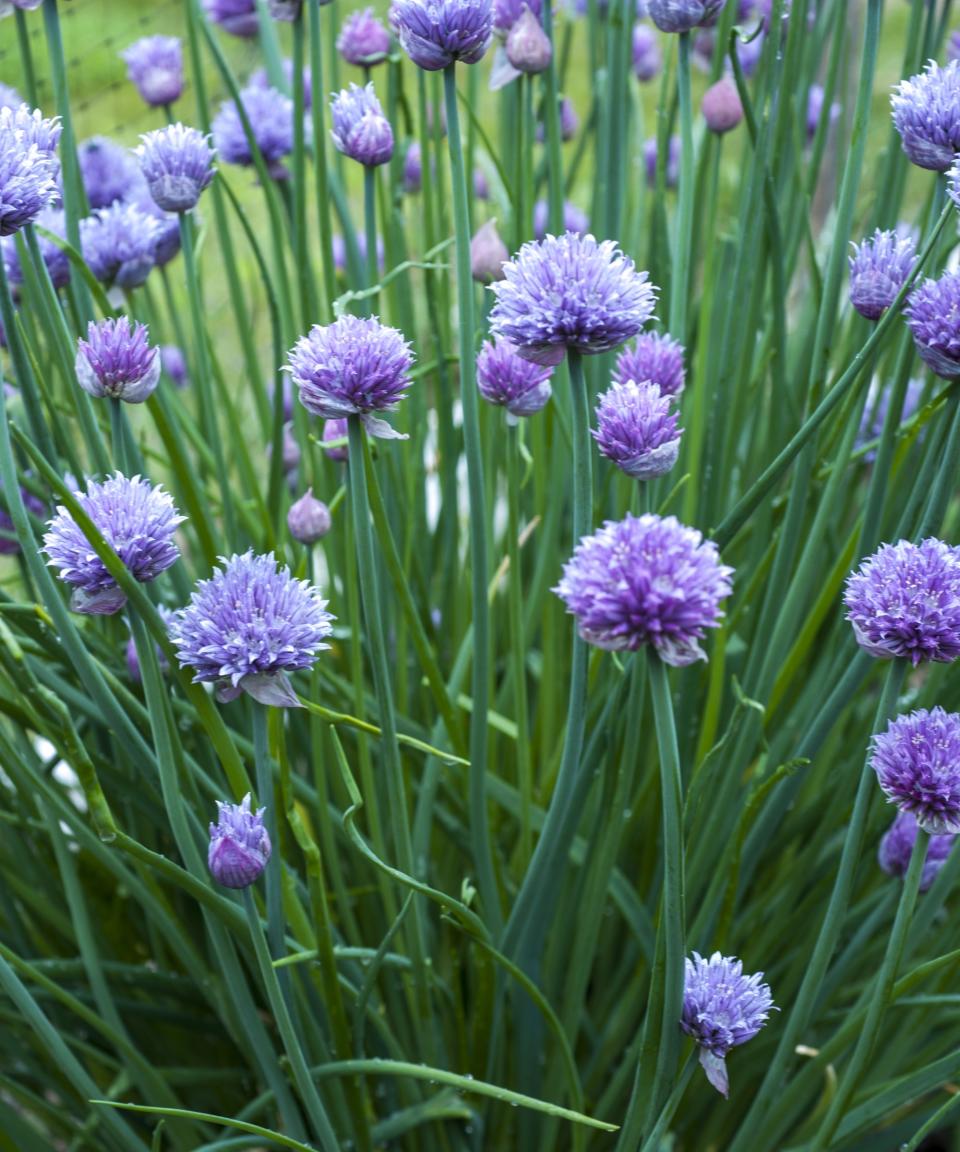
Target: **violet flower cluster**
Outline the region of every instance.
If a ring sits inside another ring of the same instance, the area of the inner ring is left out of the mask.
[[[338,151],[366,167],[374,167],[388,163],[393,153],[394,140],[392,128],[384,114],[372,82],[361,88],[351,83],[349,88],[338,93],[331,99],[331,136]]]
[[[252,135],[272,178],[283,179],[288,175],[281,161],[292,151],[294,139],[293,102],[277,89],[250,84],[240,92],[240,100],[252,131]],[[211,128],[215,149],[221,160],[227,163],[251,167],[255,161],[236,103],[230,99],[222,103],[212,123]]]
[[[336,42],[337,48],[344,60],[349,64],[360,67],[370,67],[385,61],[390,51],[390,35],[388,30],[376,16],[372,8],[369,7],[350,13],[344,22]]]
[[[128,78],[136,87],[141,97],[148,105],[156,107],[169,106],[182,96],[184,84],[184,71],[181,39],[175,36],[154,35],[138,39],[120,54],[127,66]]]
[[[516,423],[518,418],[529,416],[541,410],[548,402],[552,393],[550,379],[553,370],[522,358],[508,341],[502,338],[484,343],[477,357],[476,370],[477,386],[482,397],[490,403],[506,409],[508,423]]]
[[[70,261],[64,249],[54,241],[38,233],[37,240],[41,256],[54,289],[63,288],[70,282]],[[0,242],[8,280],[15,292],[23,282],[24,276],[20,262],[17,243],[13,236],[5,236]],[[65,240],[66,227],[63,210],[46,207],[31,223]]]
[[[647,7],[648,14],[654,23],[661,31],[671,33],[681,33],[706,24],[717,15],[726,0],[648,0]]]
[[[457,62],[474,65],[483,57],[490,43],[493,27],[493,12],[491,0],[395,0],[391,10],[391,20],[403,49],[417,66],[428,71],[441,70]]]
[[[677,426],[678,416],[672,409],[670,396],[662,394],[657,384],[646,381],[625,380],[613,383],[606,393],[600,395],[596,413],[597,427],[591,431],[603,456],[609,459],[630,477],[640,480],[650,480],[665,474],[673,468],[679,455],[681,431]]]
[[[923,72],[899,83],[892,96],[893,118],[894,125],[901,138],[902,148],[912,163],[924,169],[945,172],[951,167],[960,148],[960,62],[953,60],[942,68],[932,59]]]
[[[158,385],[161,368],[160,350],[148,346],[148,330],[141,322],[132,325],[126,315],[116,319],[109,318],[96,323],[90,321],[86,340],[80,339],[75,363],[76,378],[82,389],[95,398],[110,398],[132,403],[143,403]]]
[[[18,110],[0,109],[0,237],[11,236],[38,218],[41,212],[53,203],[58,194],[57,178],[59,169],[55,149],[59,135],[59,123],[51,120],[34,119],[24,104]]]
[[[563,201],[563,231],[583,235],[589,231],[589,219],[586,214],[570,201]],[[533,229],[535,238],[539,241],[544,239],[548,231],[549,211],[549,204],[544,198],[535,202],[533,212]]]
[[[82,254],[91,271],[98,281],[107,285],[127,289],[142,285],[155,264],[156,248],[162,232],[161,222],[133,203],[118,200],[79,222]]]
[[[251,797],[248,792],[239,805],[217,801],[218,821],[209,825],[208,867],[215,881],[228,888],[241,889],[248,887],[258,879],[270,858],[272,846],[263,818],[266,808],[251,810]]]
[[[908,811],[899,811],[893,823],[881,839],[878,852],[878,860],[881,868],[890,875],[902,878],[906,875],[917,836],[918,824],[915,814]],[[956,834],[930,836],[919,886],[921,893],[930,888],[949,856],[956,840]]]
[[[873,736],[870,763],[887,798],[903,812],[910,813],[916,820],[918,827],[932,835],[960,834],[960,715],[936,707],[931,710],[921,709],[892,719],[885,732]]]
[[[259,32],[259,22],[255,0],[203,0],[203,8],[208,18],[227,32],[240,38],[254,38]]]
[[[133,153],[108,137],[94,136],[80,144],[78,148],[78,160],[81,178],[89,206],[93,210],[109,207],[116,201],[131,198],[142,183],[142,175]]]
[[[194,128],[175,123],[164,128],[149,132],[141,136],[142,144],[135,150],[151,197],[158,207],[166,212],[177,213],[187,212],[195,208],[204,189],[208,187],[213,177],[213,153],[207,137]]]
[[[668,335],[654,332],[640,333],[632,346],[622,350],[618,356],[612,379],[619,383],[627,380],[648,381],[657,385],[663,395],[677,397],[684,391],[685,383],[684,348]]]
[[[909,294],[904,313],[917,350],[922,360],[937,375],[947,379],[953,379],[960,375],[960,326],[955,321],[960,312],[960,272],[945,272],[940,278],[925,280]]]
[[[859,245],[853,244],[853,254],[850,258],[850,300],[854,308],[866,318],[876,320],[889,308],[912,272],[916,262],[916,247],[912,236],[893,230],[876,229],[872,237],[868,237]]]

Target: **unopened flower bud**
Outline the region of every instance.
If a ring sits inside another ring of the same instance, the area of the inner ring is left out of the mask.
[[[552,46],[542,27],[538,18],[525,6],[521,15],[510,30],[506,42],[506,55],[511,65],[519,71],[528,74],[536,74],[546,70],[552,60]]]
[[[472,239],[470,248],[472,276],[479,283],[486,284],[504,279],[502,266],[509,258],[509,253],[496,228],[496,220],[490,220],[479,229]]]
[[[208,826],[211,839],[208,854],[208,867],[217,883],[230,888],[239,889],[248,887],[258,879],[270,858],[271,842],[263,821],[264,807],[251,812],[251,798],[248,792],[240,805],[218,802],[218,823]]]
[[[295,539],[305,544],[313,544],[322,538],[330,531],[332,524],[331,515],[327,505],[313,496],[312,489],[308,489],[304,495],[290,506],[287,518],[288,529]]]
[[[736,85],[730,77],[724,76],[709,88],[704,94],[701,107],[703,115],[709,130],[719,135],[730,131],[740,123],[743,117],[743,108]]]

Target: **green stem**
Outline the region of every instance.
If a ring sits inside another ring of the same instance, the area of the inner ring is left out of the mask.
[[[257,797],[259,806],[266,808],[264,821],[275,855],[274,866],[266,870],[265,887],[269,950],[273,958],[280,958],[284,953],[284,918],[282,902],[282,861],[279,850],[278,822],[273,781],[273,775],[268,743],[268,711],[266,706],[254,701],[252,705],[252,721]],[[284,986],[283,992],[289,999],[289,986]]]
[[[524,871],[531,857],[532,847],[531,813],[532,809],[532,778],[527,691],[526,646],[523,622],[523,585],[519,539],[520,531],[520,425],[507,426],[508,558],[508,593],[512,667],[517,733],[517,785],[520,796],[520,863]]]
[[[674,266],[671,278],[669,329],[674,338],[686,345],[687,296],[690,273],[694,188],[694,144],[693,140],[690,71],[690,32],[683,32],[679,34],[677,82],[681,136],[681,153],[674,255]]]
[[[680,1104],[696,1068],[697,1064],[695,1053],[691,1051],[677,1080],[673,1091],[664,1105],[656,1122],[649,1135],[640,1148],[640,1152],[654,1152],[661,1147],[661,1141],[667,1127],[673,1118]]]
[[[364,219],[366,250],[366,287],[371,288],[378,283],[379,273],[377,257],[376,204],[376,168],[372,166],[364,166]],[[374,298],[370,297],[364,303],[365,310],[370,311],[373,307]]]
[[[331,220],[325,120],[325,99],[313,99],[311,109],[313,132],[313,154],[317,212],[320,243],[320,264],[324,294],[323,309],[325,315],[329,315],[336,295],[332,249],[332,224]],[[313,86],[317,93],[324,93],[321,17],[321,5],[307,5],[309,12],[310,61]]]

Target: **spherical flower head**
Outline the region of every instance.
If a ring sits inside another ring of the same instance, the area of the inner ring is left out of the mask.
[[[324,451],[329,459],[340,462],[347,461],[349,454],[348,444],[335,442],[348,439],[348,421],[344,418],[326,419],[324,424],[321,439]]]
[[[130,151],[107,137],[95,136],[78,146],[78,159],[82,181],[90,207],[94,210],[108,207],[116,201],[129,197],[143,181],[136,159]]]
[[[177,388],[184,388],[190,383],[186,359],[181,348],[175,344],[160,345],[160,359],[162,371],[166,374]]]
[[[490,287],[497,297],[490,319],[492,332],[516,345],[521,356],[549,366],[561,362],[568,347],[582,354],[594,354],[612,350],[637,334],[653,313],[656,291],[647,281],[647,272],[638,272],[631,259],[620,252],[612,239],[598,243],[591,235],[582,236],[569,232],[559,237],[547,236],[543,241],[524,244],[514,261],[504,264],[505,280]]]
[[[135,150],[151,197],[157,206],[165,212],[179,213],[194,209],[202,192],[210,183],[213,177],[213,154],[208,138],[196,129],[176,123],[163,128],[151,131],[141,136],[142,144]]]
[[[647,8],[648,14],[658,28],[663,32],[674,33],[687,32],[696,27],[707,24],[722,8],[725,0],[648,0]]]
[[[866,318],[876,320],[889,308],[916,264],[916,249],[913,237],[893,231],[882,231],[878,229],[860,245],[852,244],[854,251],[850,259],[850,299],[854,308]]]
[[[618,356],[612,378],[617,383],[628,380],[649,381],[657,385],[662,395],[675,397],[681,394],[685,386],[684,348],[668,335],[650,332],[638,335],[633,347],[623,349]]]
[[[289,354],[290,370],[302,404],[312,414],[328,419],[360,414],[369,433],[384,438],[399,437],[386,422],[375,418],[373,413],[393,410],[406,395],[413,356],[409,345],[400,332],[384,325],[375,317],[365,318],[345,314],[326,327],[314,326],[308,335],[301,338]]]
[[[287,677],[290,672],[312,668],[319,652],[329,647],[325,640],[330,633],[332,618],[317,588],[292,577],[287,567],[278,568],[274,554],[256,555],[251,551],[220,560],[224,566],[214,570],[211,579],[199,582],[189,604],[174,614],[169,636],[177,649],[180,666],[194,668],[194,682],[215,682],[219,700],[233,700],[244,691],[260,702],[280,706],[298,706],[298,702]]]
[[[21,544],[17,537],[13,520],[7,509],[5,497],[0,489],[0,555],[15,555],[21,553]],[[42,516],[45,511],[45,506],[42,501],[26,488],[20,487],[21,498],[28,512],[38,517]]]
[[[0,127],[0,236],[11,236],[38,218],[41,212],[51,204],[58,194],[55,160],[34,143],[25,143],[22,134],[12,126]]]
[[[420,191],[422,184],[422,162],[421,149],[419,141],[413,141],[408,147],[404,158],[403,171],[403,191],[409,194],[414,194]]]
[[[259,24],[255,0],[203,0],[204,11],[210,20],[232,35],[243,38],[252,38],[258,34]]]
[[[393,153],[393,133],[390,123],[386,118],[371,82],[362,88],[354,84],[334,96],[331,102],[331,135],[337,150],[367,167],[375,167],[389,162]]]
[[[287,517],[287,525],[292,537],[305,544],[313,544],[328,534],[332,526],[332,519],[328,506],[313,496],[312,489],[308,489],[300,498],[291,505]]]
[[[675,135],[670,137],[669,141],[664,173],[664,184],[667,189],[676,187],[679,177],[680,154],[681,146],[679,137]],[[657,137],[651,137],[644,143],[644,161],[648,186],[652,188],[656,186],[659,157]]]
[[[52,160],[56,162],[56,151],[62,132],[60,117],[45,118],[39,109],[31,109],[25,102],[13,108],[0,108],[0,129],[11,129],[16,132],[25,148],[32,144]]]
[[[181,96],[184,86],[184,72],[182,46],[180,39],[176,36],[154,35],[138,39],[120,54],[127,66],[128,79],[134,84],[144,102],[153,107],[160,107],[172,104]]]
[[[41,255],[54,288],[60,289],[70,282],[70,265],[69,258],[61,246],[39,233],[37,237]],[[9,281],[15,291],[23,282],[23,273],[15,239],[9,236],[2,239],[2,253]],[[38,214],[33,223],[61,238],[65,238],[65,221],[62,209],[46,208]]]
[[[96,279],[109,286],[132,288],[143,284],[155,262],[156,246],[161,234],[161,226],[157,220],[140,209],[137,205],[118,201],[80,222],[80,234],[83,257]]]
[[[127,478],[119,472],[102,482],[89,481],[85,493],[74,494],[86,514],[135,579],[142,583],[152,581],[175,562],[180,553],[173,538],[177,525],[183,522],[169,494],[138,476]],[[65,507],[59,506],[44,538],[44,547],[51,566],[59,570],[59,577],[73,588],[71,608],[82,614],[109,615],[118,612],[126,602],[126,597],[100,558],[96,556],[82,530]]]
[[[732,569],[721,564],[715,544],[703,540],[700,532],[679,523],[676,518],[648,514],[616,522],[608,521],[598,532],[581,540],[564,569],[560,583],[555,589],[576,619],[581,638],[602,649],[634,651],[649,643],[665,663],[680,668],[707,657],[699,645],[706,628],[718,627],[722,614],[719,603],[730,594]]]
[[[890,875],[902,878],[906,875],[916,838],[918,827],[916,817],[910,812],[900,810],[891,826],[881,839],[878,854],[880,868]],[[930,836],[919,887],[921,892],[928,890],[949,856],[957,836],[948,834]]]
[[[257,880],[262,873],[271,855],[271,844],[263,818],[266,808],[251,811],[251,797],[248,792],[239,805],[217,801],[218,823],[209,825],[210,844],[208,851],[208,867],[215,881],[223,886],[234,889],[247,888]]]
[[[293,101],[274,88],[249,85],[240,92],[241,101],[255,140],[273,179],[284,178],[287,173],[280,161],[293,150]],[[224,101],[211,125],[214,144],[218,155],[226,163],[249,166],[255,163],[236,104],[232,101]]]
[[[893,545],[885,544],[848,578],[844,601],[857,643],[874,657],[908,659],[915,667],[923,661],[952,662],[960,653],[960,551],[931,536],[918,545],[905,540]]]
[[[352,12],[344,22],[336,43],[337,49],[346,62],[355,66],[368,67],[381,63],[387,58],[390,50],[390,33],[380,20],[376,17],[371,7]]]
[[[152,219],[159,230],[153,252],[154,264],[158,267],[162,267],[170,261],[180,252],[181,236],[178,215],[162,210],[156,203],[143,183],[126,202],[134,205],[145,215]]]
[[[936,707],[931,710],[921,709],[892,719],[885,732],[873,736],[870,762],[889,801],[915,817],[919,828],[934,836],[960,833],[960,715]]]
[[[681,1027],[700,1047],[700,1062],[709,1081],[724,1097],[728,1097],[729,1087],[725,1058],[731,1049],[748,1041],[759,1033],[774,1006],[770,987],[762,981],[763,972],[745,977],[740,960],[715,953],[707,960],[695,952],[685,962],[685,978]]]
[[[925,71],[897,84],[891,99],[894,125],[901,138],[902,148],[912,163],[924,169],[945,172],[952,166],[956,153],[960,151],[960,62],[953,60],[943,68],[931,59]]]
[[[97,323],[89,322],[87,340],[79,339],[75,366],[78,382],[85,392],[96,398],[107,397],[133,403],[143,403],[157,386],[161,368],[159,349],[148,346],[148,329],[141,323],[131,324],[126,315],[116,319],[106,319]]]
[[[472,237],[470,247],[471,271],[474,279],[484,285],[504,278],[503,265],[509,258],[509,253],[497,229],[495,220],[489,220]]]
[[[547,70],[552,59],[552,45],[543,28],[538,17],[525,5],[520,16],[510,29],[507,36],[505,48],[507,58],[511,66],[521,73],[530,74],[537,74]]]
[[[730,77],[724,76],[709,88],[704,94],[701,106],[703,116],[709,130],[719,135],[725,134],[738,126],[743,117],[743,108],[736,85]]]
[[[662,58],[659,40],[655,32],[646,24],[636,23],[633,28],[632,41],[632,58],[634,74],[641,83],[651,82],[660,73],[662,66]]]
[[[402,47],[416,65],[428,71],[439,71],[458,61],[467,64],[476,64],[484,55],[491,40],[493,24],[492,0],[396,0],[391,9],[391,16]]]
[[[639,480],[649,480],[665,474],[672,469],[678,459],[681,431],[677,426],[677,415],[671,411],[671,397],[662,395],[656,383],[629,380],[613,384],[608,391],[600,396],[597,411],[597,428],[592,432],[601,453],[628,475]]]
[[[938,279],[927,279],[912,291],[908,298],[904,313],[920,357],[936,375],[948,379],[960,377],[960,272],[946,272]]]
[[[501,337],[492,342],[485,342],[478,355],[476,366],[477,387],[482,397],[490,403],[507,408],[508,422],[515,423],[519,417],[529,416],[541,410],[551,398],[552,390],[549,381],[553,370],[520,357],[513,345]]]
[[[564,201],[563,206],[563,231],[584,235],[589,231],[589,217],[575,205],[568,201]],[[549,212],[549,206],[547,200],[539,200],[534,204],[533,217],[533,226],[534,234],[537,240],[543,240],[548,230]]]

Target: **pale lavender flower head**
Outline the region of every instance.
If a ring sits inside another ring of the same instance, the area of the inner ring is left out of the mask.
[[[586,214],[570,201],[563,201],[563,228],[565,232],[583,235],[589,231],[589,219]],[[549,206],[547,200],[539,200],[534,204],[533,215],[533,226],[534,234],[537,240],[543,240],[548,230],[549,212]]]
[[[383,62],[389,54],[391,41],[389,31],[375,15],[371,6],[350,14],[344,22],[336,43],[337,49],[347,63],[360,67],[369,67]]]
[[[313,496],[312,489],[308,489],[300,498],[291,505],[287,517],[287,524],[292,538],[306,544],[313,544],[328,534],[332,526],[332,519],[328,506]]]
[[[178,512],[169,494],[138,476],[127,478],[118,472],[102,482],[88,481],[86,493],[74,493],[84,511],[136,580],[143,583],[154,580],[177,560],[180,552],[173,538],[176,528],[184,519]],[[100,558],[95,555],[84,533],[64,506],[59,506],[43,539],[50,566],[59,570],[59,577],[72,588],[71,608],[81,614],[110,615],[122,610],[127,598]]]
[[[854,251],[850,259],[850,299],[853,306],[865,318],[877,320],[893,302],[916,264],[916,247],[912,236],[891,230],[883,231],[876,229],[873,236],[866,239],[859,246],[852,244]]]
[[[259,24],[255,0],[203,0],[204,11],[209,19],[230,34],[244,38],[252,38],[258,34]]]
[[[39,109],[31,109],[27,104],[23,103],[14,108],[0,108],[0,129],[11,129],[18,134],[24,148],[34,145],[51,159],[55,161],[55,154],[62,132],[62,126],[59,117],[45,118]]]
[[[17,537],[13,520],[7,509],[5,498],[0,488],[0,555],[15,555],[21,553],[21,544]],[[45,511],[45,506],[42,501],[26,488],[20,487],[21,498],[28,512],[39,518]],[[35,547],[31,539],[31,547]]]
[[[195,208],[201,193],[210,183],[213,177],[213,153],[207,137],[195,128],[176,123],[163,128],[151,131],[141,136],[142,143],[135,151],[151,197],[158,207],[164,211],[174,213],[186,212]]]
[[[870,763],[887,798],[903,812],[911,812],[920,828],[932,835],[960,834],[960,715],[936,707],[931,710],[921,709],[897,717],[890,722],[886,731],[873,737]]]
[[[178,345],[167,344],[160,346],[160,358],[162,371],[166,374],[177,388],[184,388],[190,384],[187,362],[182,350]]]
[[[312,76],[309,64],[303,68],[302,73],[305,111],[310,111],[312,104]],[[269,77],[265,68],[258,68],[249,77],[248,86],[269,89],[271,85]],[[292,92],[294,80],[293,64],[289,56],[282,59],[282,68],[288,88]]]
[[[349,454],[348,444],[338,444],[334,442],[346,440],[348,436],[348,421],[344,418],[326,419],[324,424],[321,439],[324,451],[329,459],[340,462],[347,461]]]
[[[506,339],[499,338],[484,343],[477,357],[476,368],[477,386],[482,397],[490,403],[506,408],[508,422],[516,423],[518,418],[529,416],[541,410],[548,402],[552,393],[550,382],[552,369],[532,362],[519,356],[516,349]]]
[[[926,279],[909,294],[904,313],[920,357],[936,375],[948,379],[960,377],[960,272],[946,272],[938,279]]]
[[[487,284],[503,278],[503,265],[509,258],[509,253],[497,229],[495,220],[490,220],[480,227],[472,238],[470,245],[471,274],[478,283]]]
[[[80,221],[80,234],[83,257],[97,280],[109,286],[132,288],[143,284],[155,262],[155,250],[161,231],[159,222],[134,204],[119,201]]]
[[[596,412],[597,428],[591,431],[602,455],[611,460],[630,477],[640,480],[649,480],[665,474],[672,469],[678,459],[681,431],[677,426],[678,417],[671,409],[671,397],[662,394],[654,382],[628,380],[613,384],[608,391],[600,396]]]
[[[648,0],[647,7],[648,15],[662,32],[675,33],[687,32],[696,27],[707,24],[722,8],[725,0]]]
[[[891,99],[894,125],[901,138],[903,150],[913,164],[925,169],[946,172],[954,162],[955,156],[960,150],[960,62],[953,60],[943,68],[931,59],[925,71],[897,84]]]
[[[577,619],[579,634],[587,642],[603,649],[634,651],[649,643],[664,662],[678,668],[707,658],[699,643],[707,628],[717,627],[723,615],[719,603],[730,594],[733,569],[721,564],[715,544],[703,540],[700,532],[679,523],[676,518],[648,514],[607,522],[599,531],[582,539],[565,566],[560,584],[554,589]]]
[[[422,164],[421,147],[419,141],[412,141],[408,147],[404,158],[403,171],[403,190],[409,194],[414,194],[420,191],[422,184]]]
[[[662,66],[662,57],[659,39],[654,31],[646,24],[636,23],[633,28],[632,41],[632,58],[634,74],[641,83],[651,82],[660,73]]]
[[[679,178],[680,154],[681,146],[679,137],[674,135],[669,138],[667,156],[665,163],[664,182],[666,188],[675,188]],[[659,155],[657,137],[651,137],[644,143],[644,160],[648,187],[656,187]]]
[[[519,19],[524,10],[528,9],[539,19],[542,12],[542,0],[493,0],[493,31],[504,38]]]
[[[149,105],[155,107],[169,105],[178,100],[183,92],[184,82],[183,54],[181,40],[177,36],[154,35],[138,39],[120,54],[127,66],[128,78],[136,87],[142,99]]]
[[[216,883],[232,889],[244,889],[253,884],[263,872],[271,854],[271,843],[263,818],[266,808],[251,811],[251,797],[248,792],[239,805],[217,801],[218,823],[209,825],[210,844],[208,851],[208,867]]]
[[[559,237],[547,236],[543,241],[526,243],[514,259],[504,265],[506,279],[490,287],[498,297],[490,315],[491,331],[513,343],[524,357],[545,365],[559,364],[569,347],[583,355],[611,351],[636,334],[652,315],[657,291],[647,281],[647,272],[637,272],[632,260],[620,252],[612,239],[598,243],[591,235],[581,236],[569,232]]]
[[[639,334],[633,347],[623,349],[617,359],[613,375],[615,383],[630,380],[651,382],[657,385],[664,396],[677,397],[683,392],[685,381],[684,348],[668,335],[651,332]]]
[[[950,663],[960,655],[960,551],[931,536],[918,545],[903,539],[894,545],[884,544],[848,578],[844,601],[857,643],[873,657],[908,659],[915,666],[924,661]]]
[[[70,264],[68,256],[58,244],[42,235],[38,234],[37,239],[42,259],[55,289],[64,288],[70,279]],[[16,290],[23,282],[23,270],[21,266],[16,241],[11,235],[2,238],[2,254],[10,284]],[[62,210],[46,207],[32,222],[59,237],[65,237],[65,222]]]
[[[906,875],[909,865],[918,830],[917,818],[910,811],[899,811],[893,823],[881,839],[878,854],[879,866],[890,875],[902,878]],[[920,882],[919,890],[923,892],[930,888],[951,852],[956,836],[951,834],[930,836]]]
[[[394,141],[392,128],[383,111],[372,82],[363,87],[353,84],[333,97],[331,103],[331,136],[338,151],[368,168],[388,163],[392,156]]]
[[[406,397],[413,356],[409,345],[398,330],[385,326],[375,317],[365,318],[345,314],[326,327],[315,326],[295,346],[288,355],[293,381],[298,386],[301,403],[311,414],[328,419],[360,415],[370,435],[384,438],[399,438],[399,434],[373,413],[394,410],[398,402]]]
[[[273,179],[285,179],[287,172],[280,161],[293,150],[293,101],[274,88],[249,85],[240,92],[241,101],[252,129],[253,136]],[[253,157],[236,104],[229,100],[222,103],[211,126],[214,143],[218,155],[224,162],[245,166],[254,165]]]
[[[55,162],[53,157],[33,143],[27,144],[18,130],[8,126],[0,126],[0,236],[11,236],[35,220],[54,200],[58,194]]]
[[[457,61],[467,64],[475,64],[483,57],[491,40],[493,24],[492,0],[396,0],[391,9],[392,21],[402,46],[414,63],[425,70],[438,71]]]
[[[215,682],[219,700],[230,701],[245,692],[261,703],[296,707],[298,703],[287,674],[312,667],[330,632],[332,618],[318,589],[304,581],[293,579],[287,566],[278,569],[274,554],[256,555],[250,551],[220,560],[225,567],[216,569],[209,580],[199,581],[188,605],[175,613],[169,632],[181,666],[194,668],[194,682]]]
[[[685,960],[685,979],[681,1027],[686,1034],[692,1037],[700,1049],[700,1062],[709,1081],[725,1098],[729,1094],[729,1084],[725,1058],[731,1049],[748,1041],[759,1033],[774,1006],[770,987],[762,981],[763,972],[744,976],[741,960],[715,952],[708,960],[693,951],[693,959]]]
[[[178,215],[164,211],[156,204],[145,185],[141,185],[140,189],[126,202],[136,206],[142,213],[154,220],[158,230],[153,256],[155,265],[162,268],[180,252],[181,238]]]
[[[728,76],[723,76],[704,93],[701,110],[709,130],[719,135],[730,131],[739,125],[743,117],[743,109],[736,83]]]
[[[143,403],[157,386],[161,368],[159,349],[148,346],[148,329],[141,323],[131,324],[126,315],[115,319],[110,318],[88,324],[87,340],[79,339],[75,366],[77,379],[82,389],[95,398],[107,397],[133,403]]]
[[[341,275],[345,275],[348,269],[347,246],[344,237],[339,233],[334,233],[332,240],[332,251],[335,270]],[[366,264],[367,246],[365,233],[361,231],[355,237],[357,245],[358,256],[362,266]],[[382,273],[384,267],[385,251],[382,237],[378,234],[376,238],[377,260],[378,269]]]
[[[25,103],[19,92],[13,87],[7,84],[0,82],[0,109],[5,109],[15,110]]]
[[[139,167],[132,153],[108,137],[96,136],[81,143],[78,148],[78,161],[82,181],[89,204],[92,210],[108,207],[116,201],[130,197],[143,182]]]

